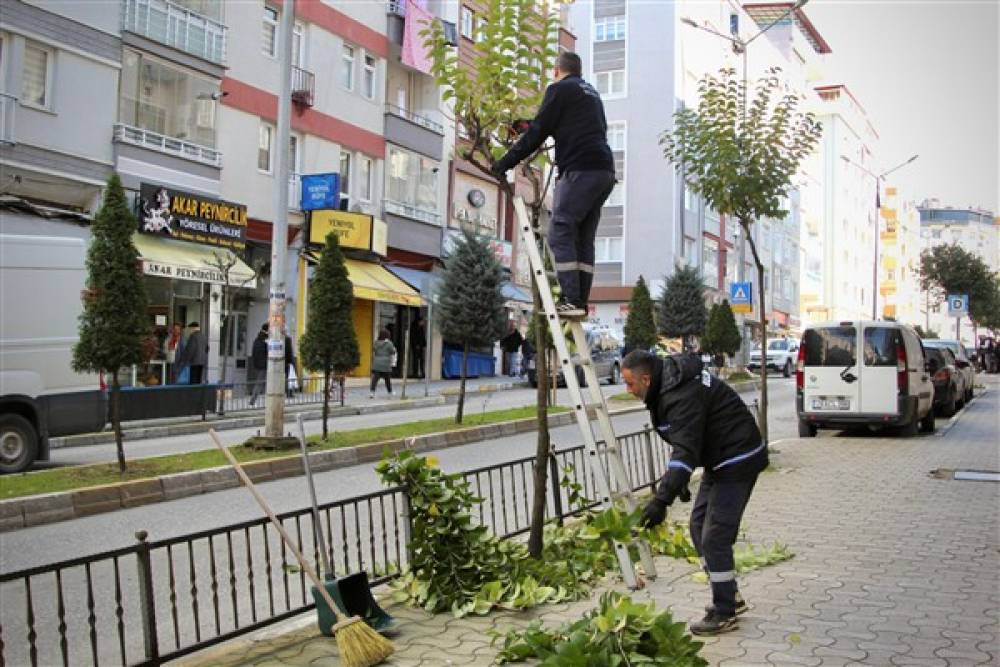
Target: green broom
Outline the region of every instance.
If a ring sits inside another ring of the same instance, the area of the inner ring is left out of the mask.
[[[370,627],[359,617],[350,617],[337,621],[332,627],[342,663],[346,667],[368,667],[379,664],[395,652],[393,645]],[[233,467],[242,481],[266,514],[284,542],[295,556],[300,566],[323,597],[332,612],[337,606],[316,573],[303,556],[238,462],[223,444],[214,430],[209,430],[211,438]]]

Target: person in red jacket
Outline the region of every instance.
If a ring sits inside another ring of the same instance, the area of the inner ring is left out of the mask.
[[[654,526],[665,521],[666,509],[676,499],[689,500],[688,483],[695,468],[703,467],[703,477],[690,517],[690,535],[712,587],[712,603],[703,619],[690,625],[693,634],[713,635],[735,629],[738,615],[749,609],[738,590],[733,550],[742,517],[758,476],[768,466],[768,451],[752,414],[735,390],[708,372],[698,357],[692,354],[676,354],[662,359],[646,351],[634,350],[623,359],[623,375],[628,391],[645,402],[657,431],[671,446],[671,454],[666,473],[643,513],[643,525]]]

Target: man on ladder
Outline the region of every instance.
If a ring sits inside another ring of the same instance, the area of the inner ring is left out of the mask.
[[[558,172],[554,195],[554,207],[548,239],[561,289],[561,296],[556,308],[561,319],[581,319],[586,317],[595,261],[595,238],[602,207],[615,185],[615,162],[606,138],[607,125],[600,94],[581,77],[582,67],[580,56],[564,50],[558,57],[554,73],[555,82],[548,87],[538,113],[521,137],[501,159],[494,163],[492,173],[497,179],[505,179],[506,172],[531,155],[551,136],[555,141],[555,162]]]
[[[701,635],[715,635],[735,629],[737,615],[749,609],[737,588],[733,548],[743,514],[759,473],[768,466],[768,451],[751,412],[736,392],[724,382],[709,374],[694,354],[680,354],[661,359],[652,353],[638,350],[629,353],[623,360],[623,375],[628,391],[645,402],[657,431],[673,448],[665,477],[642,515],[645,526],[655,526],[664,521],[667,507],[677,498],[686,499],[688,482],[694,469],[703,466],[704,474],[691,514],[690,527],[692,540],[711,583],[712,601],[703,620],[690,625],[691,632]]]

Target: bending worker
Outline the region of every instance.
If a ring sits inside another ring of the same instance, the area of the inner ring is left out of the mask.
[[[690,517],[691,538],[711,583],[712,603],[703,619],[690,625],[691,632],[701,635],[714,635],[736,628],[736,616],[749,609],[737,588],[733,548],[743,514],[759,473],[768,466],[768,452],[751,412],[736,392],[724,382],[709,374],[698,357],[691,354],[677,354],[662,359],[646,351],[634,350],[623,359],[623,375],[628,391],[645,402],[657,431],[671,446],[671,458],[665,475],[643,513],[643,524],[651,527],[664,522],[667,507],[677,498],[688,499],[687,485],[694,468],[703,467],[704,475]]]
[[[555,142],[555,163],[558,171],[548,243],[554,255],[561,294],[557,309],[562,318],[579,319],[586,316],[593,276],[595,257],[595,239],[602,207],[615,185],[615,165],[613,155],[607,142],[607,125],[603,106],[599,93],[581,77],[582,64],[578,54],[563,51],[558,57],[554,73],[555,82],[549,85],[537,114],[526,131],[504,156],[493,164],[492,173],[497,179],[506,179],[506,172],[531,155],[551,136]]]

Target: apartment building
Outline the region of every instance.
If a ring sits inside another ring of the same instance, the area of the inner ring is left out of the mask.
[[[919,211],[914,203],[904,198],[896,186],[886,186],[884,190],[879,212],[881,228],[879,238],[879,311],[882,316],[913,325],[924,324],[923,312],[926,308],[925,298],[919,284],[920,254],[922,248]]]

